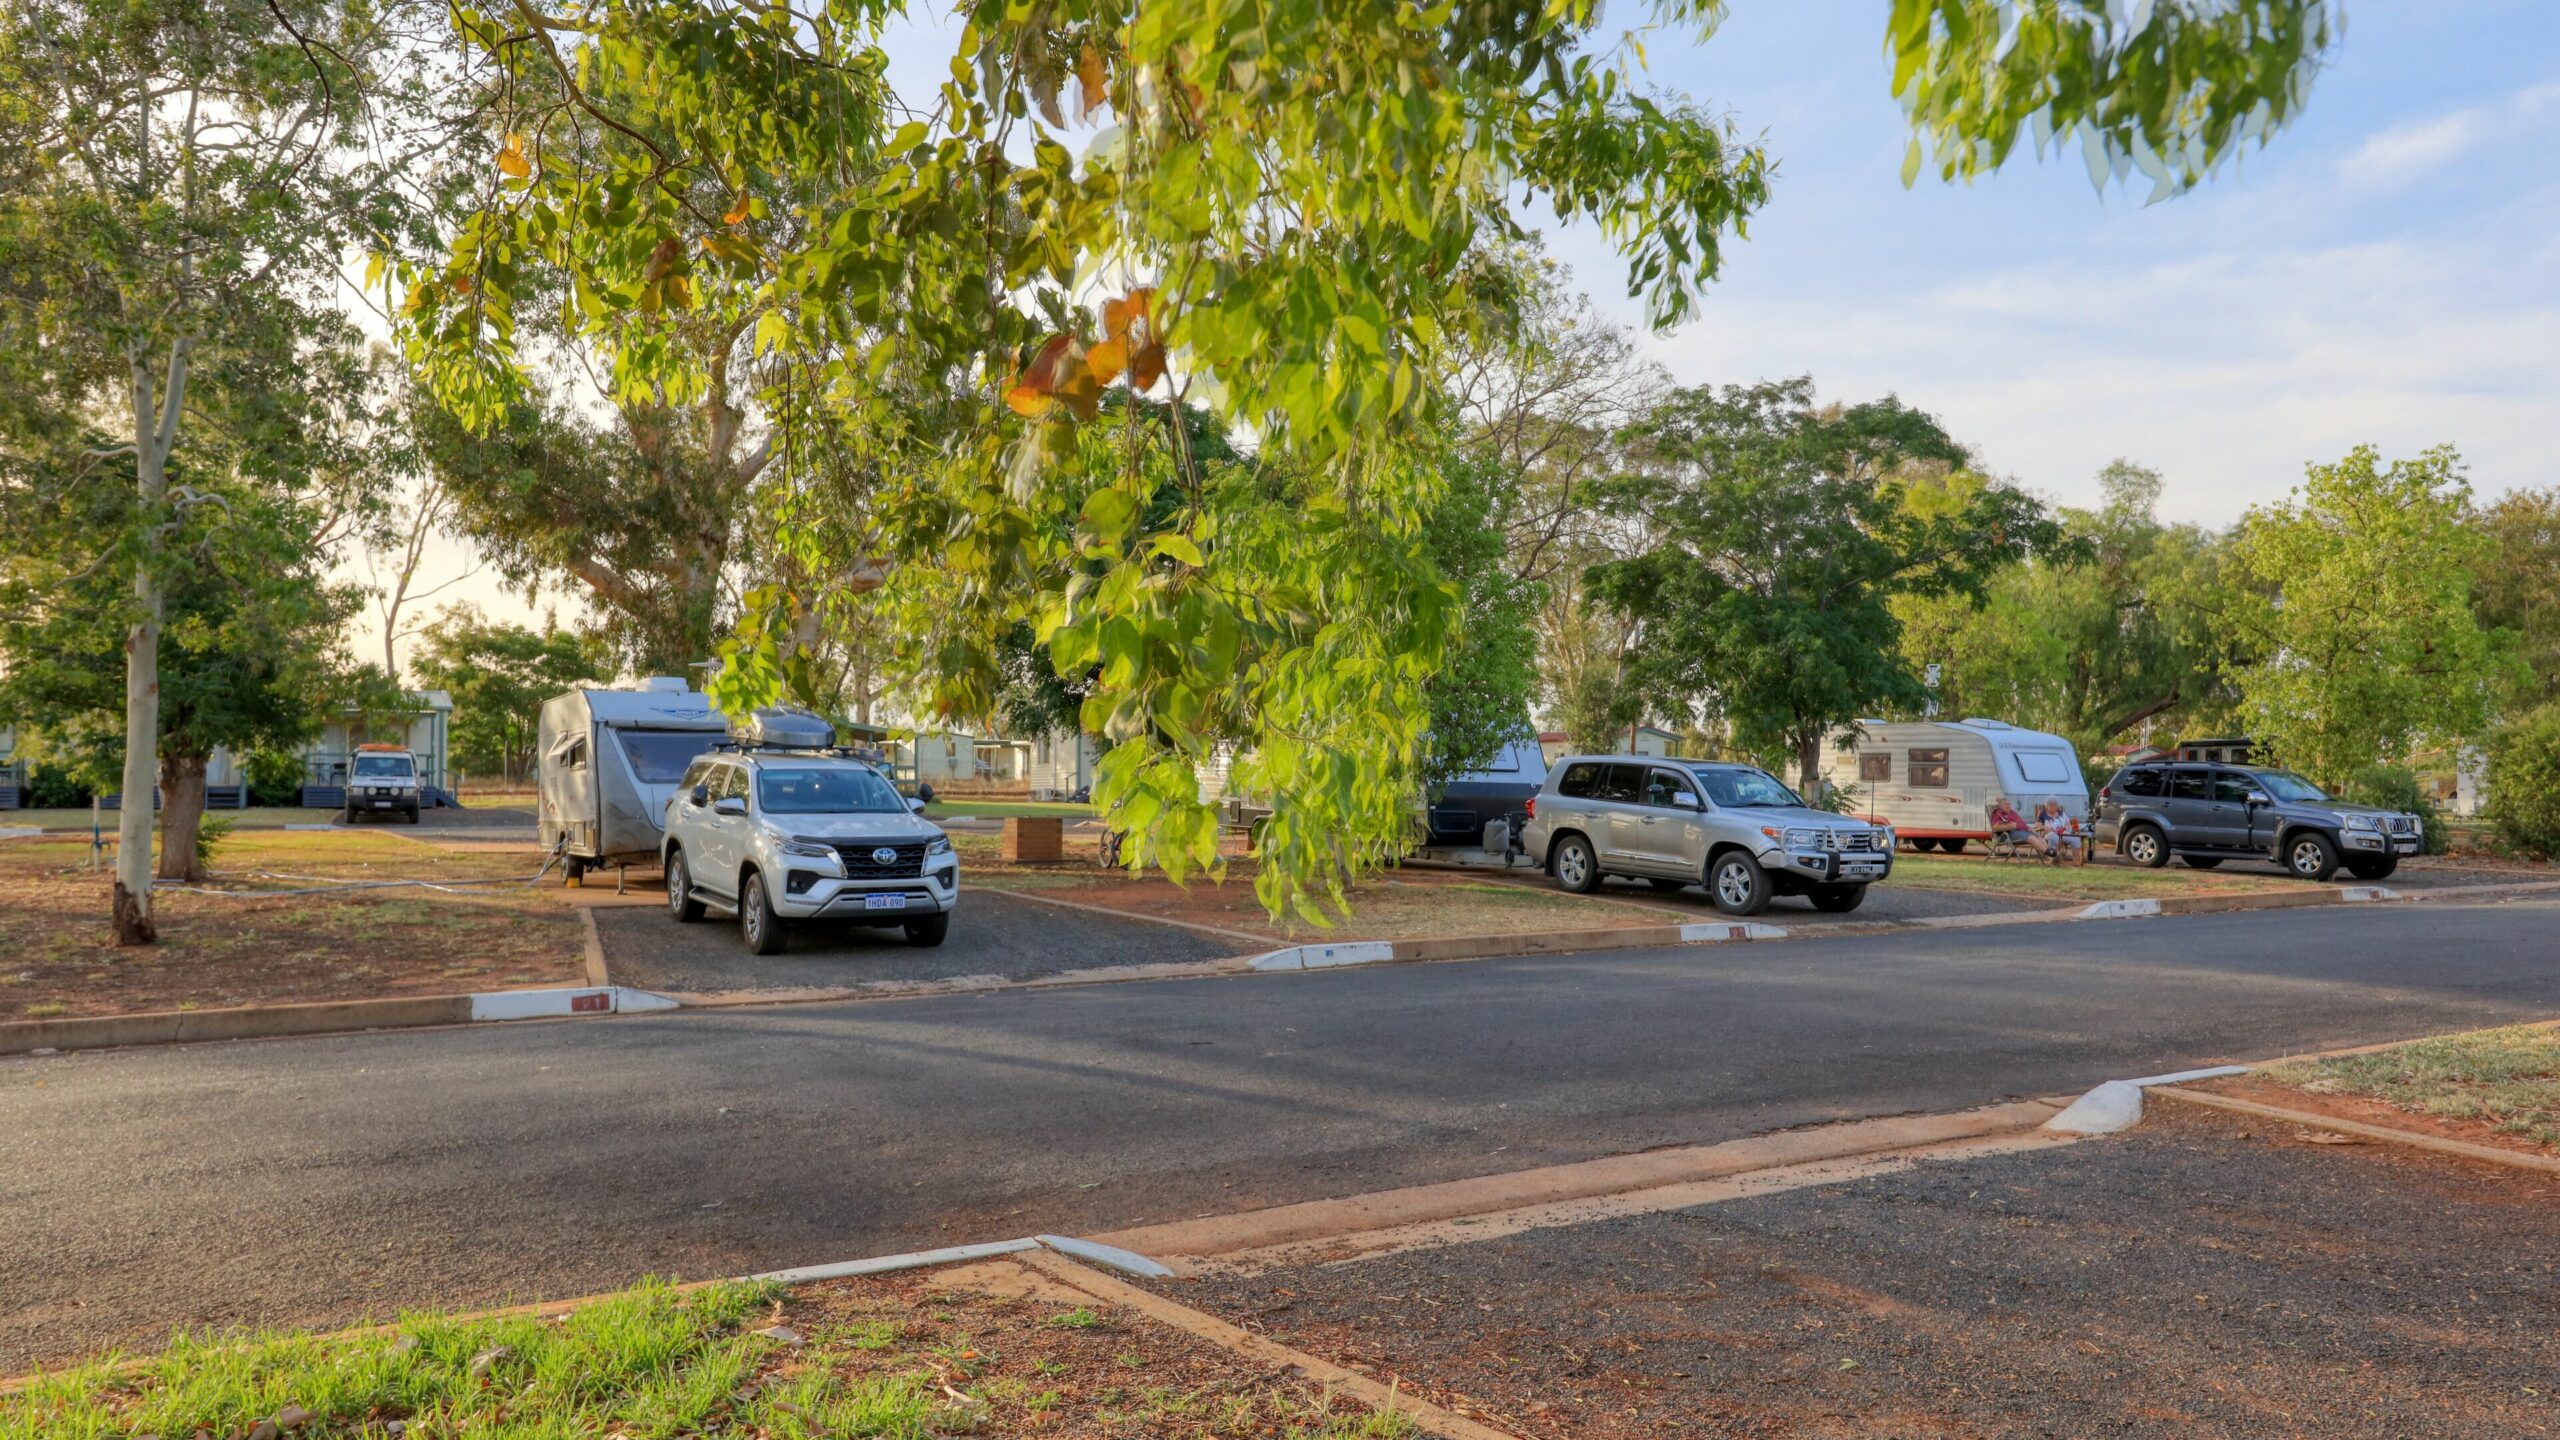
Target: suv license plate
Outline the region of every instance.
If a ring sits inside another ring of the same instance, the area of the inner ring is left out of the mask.
[[[906,908],[907,900],[903,894],[886,894],[865,896],[865,910],[901,910]]]
[[[2416,853],[2419,848],[2418,842],[2410,839],[2398,839],[2393,842],[2392,849],[2398,853]]]
[[[1843,878],[1853,879],[1864,878],[1873,878],[1883,873],[1883,866],[1872,862],[1860,862],[1842,865],[1840,872]]]

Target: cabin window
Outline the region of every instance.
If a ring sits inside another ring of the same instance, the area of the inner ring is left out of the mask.
[[[582,737],[572,739],[554,748],[553,757],[556,768],[567,771],[583,770],[586,764],[585,741]]]
[[[1859,779],[1863,782],[1890,782],[1892,775],[1892,757],[1889,752],[1861,753],[1858,758],[1859,768]]]
[[[2014,753],[2014,761],[2022,778],[2029,783],[2054,785],[2070,783],[2072,766],[2068,757],[2056,751],[2022,751]]]
[[[654,785],[672,784],[679,781],[695,758],[709,747],[710,738],[700,732],[624,730],[617,732],[621,747],[637,780]]]
[[[1909,752],[1908,771],[1908,784],[1915,788],[1930,788],[1943,789],[1948,787],[1949,751],[1944,748],[1923,749],[1915,748]]]

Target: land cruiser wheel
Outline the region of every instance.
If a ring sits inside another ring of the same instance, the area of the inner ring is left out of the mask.
[[[949,928],[950,915],[948,911],[906,922],[904,930],[908,943],[916,947],[929,948],[940,946],[944,942]]]
[[[759,873],[751,870],[742,874],[739,911],[741,936],[750,952],[762,956],[778,954],[784,947],[784,935],[781,921],[772,911],[765,883]]]
[[[1587,839],[1576,834],[1565,836],[1556,843],[1553,864],[1555,875],[1561,887],[1572,894],[1588,894],[1599,888],[1601,877],[1595,855]]]
[[[2130,863],[2146,868],[2161,868],[2169,860],[2169,850],[2160,831],[2149,825],[2138,825],[2126,828],[2118,845],[2119,854]]]
[[[1706,879],[1708,893],[1719,911],[1738,916],[1754,915],[1766,908],[1770,898],[1770,885],[1764,870],[1749,853],[1733,849],[1709,861]]]
[[[681,850],[670,852],[665,873],[670,914],[678,923],[695,923],[704,917],[704,905],[693,895],[690,881],[689,868]]]
[[[2296,877],[2314,883],[2326,883],[2338,869],[2339,859],[2334,845],[2324,836],[2316,832],[2301,832],[2289,839],[2285,844],[2284,861],[2286,869]]]

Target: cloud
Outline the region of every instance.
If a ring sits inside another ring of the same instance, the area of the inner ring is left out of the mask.
[[[2338,165],[2342,176],[2368,183],[2396,184],[2443,165],[2480,146],[2504,130],[2526,123],[2560,104],[2560,83],[2547,83],[2526,88],[2495,104],[2469,107],[2438,116],[2401,123],[2371,135]]]

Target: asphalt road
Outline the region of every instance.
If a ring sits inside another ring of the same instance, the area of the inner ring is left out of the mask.
[[[2560,1328],[2553,1325],[2560,1280],[2554,1177],[2386,1146],[2306,1144],[2285,1127],[2158,1102],[2138,1132],[2024,1154],[1930,1164],[1858,1181],[1339,1264],[1294,1265],[1239,1279],[1165,1283],[1164,1291],[1324,1358],[1355,1362],[1429,1400],[1459,1404],[1530,1440],[1652,1440],[1684,1436],[2249,1437],[2519,1437],[2560,1432]]]
[[[2182,1066],[2560,1014],[2560,909],[2543,902],[2276,912],[1580,955],[78,1054],[0,1064],[0,1371],[118,1343],[151,1343],[177,1323],[337,1323],[410,1305],[467,1305],[587,1292],[652,1272],[702,1277],[1048,1229],[1086,1232],[1853,1117],[1965,1107]]]
[[[976,975],[1028,980],[1075,970],[1208,960],[1253,951],[1253,943],[1177,927],[1116,918],[1047,904],[980,887],[965,892],[943,945],[929,949],[908,945],[901,930],[841,924],[804,925],[789,932],[783,954],[760,958],[745,949],[733,918],[715,913],[699,925],[678,925],[661,906],[595,908],[595,920],[613,981],[661,992],[708,992],[836,988],[888,981],[929,981]]]

